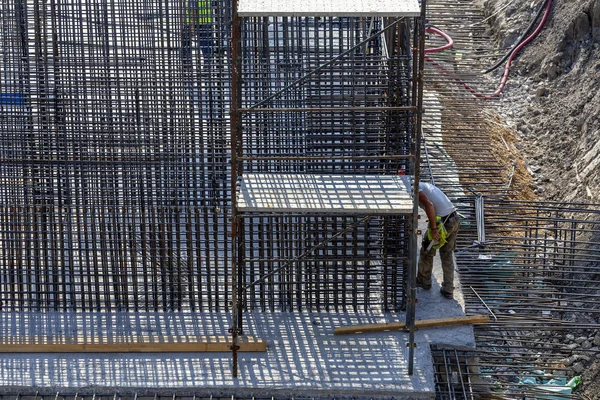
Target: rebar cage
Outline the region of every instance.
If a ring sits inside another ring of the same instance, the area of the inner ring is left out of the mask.
[[[229,262],[231,244],[225,239],[230,193],[226,178],[229,89],[227,58],[231,3],[225,0],[214,4],[209,14],[212,54],[203,54],[198,44],[201,34],[188,1],[60,1],[22,0],[0,2],[2,57],[1,171],[0,278],[3,310],[46,309],[109,310],[120,307],[132,310],[158,310],[185,306],[194,309],[228,309],[228,277],[224,266]],[[206,96],[198,96],[201,88],[211,88]]]
[[[298,17],[255,17],[244,19],[242,34],[242,151],[244,161],[239,173],[246,172],[321,174],[393,174],[410,169],[406,159],[386,159],[386,155],[409,155],[412,141],[412,113],[392,108],[411,106],[412,60],[409,51],[409,23],[376,18]],[[252,214],[244,217],[244,285],[243,302],[248,307],[292,309],[363,309],[375,305],[390,309],[400,308],[408,248],[406,217],[378,217],[360,224],[361,218],[353,216],[261,215]],[[383,26],[392,23],[398,24],[377,37]],[[327,239],[341,232],[345,233],[332,241]]]
[[[489,195],[485,200],[485,240],[482,244],[477,220],[469,211],[475,208],[476,198],[465,199],[465,207],[460,211],[466,215],[456,253],[467,313],[490,313],[490,323],[475,326],[476,349],[461,349],[433,348],[437,399],[465,399],[484,398],[497,393],[509,398],[540,397],[574,398],[574,395],[553,391],[552,385],[544,385],[552,379],[570,379],[568,365],[593,353],[592,344],[575,349],[564,341],[564,334],[597,330],[599,289],[597,283],[600,270],[600,255],[598,251],[600,216],[598,204],[569,204],[554,202],[506,200]]]
[[[0,306],[2,310],[154,310],[185,309],[218,311],[230,309],[232,242],[227,235],[231,213],[230,171],[231,33],[232,1],[211,1],[208,9],[193,1],[1,0],[0,9],[1,48],[0,181]],[[389,154],[404,155],[411,152],[413,113],[391,108],[408,105],[413,97],[410,22],[406,20],[359,46],[361,42],[394,21],[368,18],[254,18],[245,20],[243,42],[243,107],[249,107],[349,49],[345,56],[264,105],[279,111],[244,114],[244,171],[287,171],[296,173],[391,174],[412,172],[406,159],[384,159]],[[251,287],[254,280],[355,222],[354,218],[291,215],[287,216],[256,216],[245,221],[245,266],[240,287],[246,287],[243,302],[248,308],[273,309],[369,307],[375,304],[397,309],[403,290],[407,245],[407,221],[400,217],[377,217],[357,226],[295,266]],[[351,107],[349,112],[282,112],[281,108]],[[298,160],[294,156],[316,156],[321,160]]]

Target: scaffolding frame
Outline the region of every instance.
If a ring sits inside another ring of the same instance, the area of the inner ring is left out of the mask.
[[[339,60],[360,48],[364,47],[385,33],[391,41],[389,49],[402,46],[395,36],[389,34],[403,18],[387,24],[378,32],[369,31],[365,39],[324,63],[304,74],[275,92],[247,107],[243,107],[244,96],[242,78],[243,71],[242,36],[243,19],[238,12],[239,0],[233,0],[232,47],[231,146],[231,230],[229,234],[234,244],[231,270],[232,282],[232,340],[233,376],[237,378],[238,370],[237,356],[239,335],[243,334],[242,312],[246,306],[243,301],[245,291],[264,281],[321,248],[327,243],[370,220],[376,212],[367,212],[367,216],[329,237],[297,256],[283,259],[284,264],[245,285],[242,284],[246,270],[246,236],[244,220],[254,213],[240,211],[236,195],[244,175],[245,163],[258,162],[273,163],[298,162],[327,162],[332,159],[332,155],[322,156],[290,156],[280,153],[268,156],[244,155],[244,129],[243,116],[258,114],[303,113],[320,115],[330,113],[335,117],[335,113],[380,111],[411,112],[414,136],[408,136],[409,150],[406,154],[362,155],[345,157],[334,155],[333,158],[348,162],[359,161],[396,162],[402,160],[408,163],[392,172],[402,175],[408,170],[413,175],[412,199],[412,211],[408,217],[408,246],[404,249],[407,254],[408,266],[404,281],[405,290],[402,308],[406,309],[406,324],[409,335],[409,374],[412,375],[414,351],[417,241],[418,189],[421,140],[426,2],[421,2],[419,15],[413,17],[412,78],[410,105],[399,106],[395,104],[373,107],[364,105],[345,107],[344,111],[339,107],[290,106],[285,101],[279,102],[279,106],[263,107],[292,89],[306,82],[309,78],[322,72]],[[267,12],[258,14],[265,20],[273,16]],[[318,17],[319,13],[304,13],[303,16]],[[357,211],[351,211],[348,215],[355,215]],[[277,215],[277,211],[269,213]]]

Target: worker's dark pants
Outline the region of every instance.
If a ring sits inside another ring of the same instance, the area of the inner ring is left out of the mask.
[[[456,239],[460,226],[460,218],[456,215],[446,220],[444,226],[447,231],[446,243],[439,249],[443,273],[443,280],[442,287],[447,293],[452,293],[454,289],[454,272],[455,266],[453,253],[456,246]],[[425,285],[431,285],[432,277],[433,259],[436,253],[436,249],[432,248],[428,251],[427,250],[430,242],[425,233],[423,238],[418,265],[418,272],[417,279]]]
[[[213,57],[214,48],[212,25],[210,24],[200,24],[196,25],[185,25],[181,32],[182,48],[182,59],[185,67],[191,67],[192,63],[192,43],[195,38],[199,45],[203,58],[203,64],[208,66],[211,62]]]

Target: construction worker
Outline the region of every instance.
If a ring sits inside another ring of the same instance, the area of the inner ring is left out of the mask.
[[[185,11],[185,23],[182,29],[182,56],[184,65],[191,66],[192,62],[192,40],[196,38],[203,56],[203,63],[209,63],[213,55],[213,30],[212,5],[210,0],[186,0],[188,6]]]
[[[417,286],[427,290],[431,289],[432,281],[433,256],[439,248],[443,274],[443,283],[440,291],[443,296],[449,299],[453,299],[454,283],[454,272],[455,266],[453,253],[456,245],[456,238],[460,225],[460,220],[455,208],[446,195],[438,188],[431,183],[420,182],[418,199],[419,205],[425,212],[428,218],[428,229],[423,238],[418,265]]]

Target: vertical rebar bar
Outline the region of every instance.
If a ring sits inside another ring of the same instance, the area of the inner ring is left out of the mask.
[[[238,14],[238,0],[233,0],[232,36],[231,49],[232,56],[230,121],[231,127],[231,179],[230,183],[231,203],[231,231],[232,249],[231,268],[232,300],[231,304],[232,320],[231,332],[232,336],[232,355],[233,359],[232,374],[234,378],[238,378],[238,336],[240,327],[238,317],[240,311],[238,302],[239,298],[238,275],[243,265],[243,245],[244,237],[241,231],[241,217],[237,208],[237,185],[241,168],[238,158],[241,154],[242,146],[241,114],[239,110],[241,103],[241,79],[242,55],[240,50],[241,40],[241,20]]]

